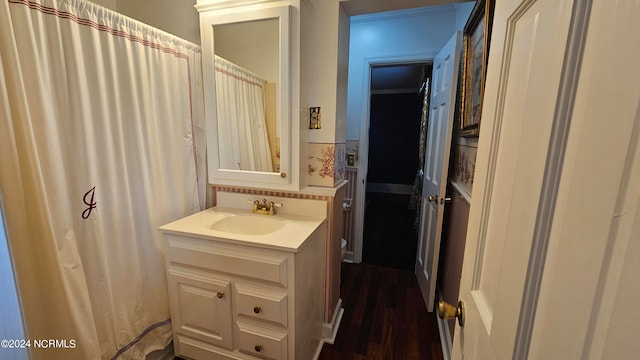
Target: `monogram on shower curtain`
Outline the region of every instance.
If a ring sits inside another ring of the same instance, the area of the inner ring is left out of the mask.
[[[272,172],[273,168],[265,118],[265,98],[264,91],[265,81],[254,74],[216,55],[215,62],[216,94],[217,104],[218,141],[220,168],[227,169]]]
[[[204,147],[199,144],[204,140],[199,47],[90,3],[79,0],[0,0],[0,191],[28,339],[51,339],[59,341],[55,347],[30,348],[31,359],[143,359],[148,352],[166,346],[171,336],[161,237],[158,226],[201,209],[204,201]]]

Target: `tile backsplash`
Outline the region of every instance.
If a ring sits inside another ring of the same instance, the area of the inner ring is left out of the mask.
[[[327,217],[327,206],[328,202],[323,199],[313,199],[309,198],[281,196],[235,192],[220,191],[217,195],[218,199],[217,206],[227,208],[251,209],[251,202],[255,200],[261,201],[264,196],[267,201],[271,201],[283,205],[277,209],[278,213],[287,214],[298,215],[302,214],[310,216]]]
[[[460,185],[462,190],[466,191],[467,195],[471,197],[477,152],[477,145],[473,144],[472,145],[464,144],[456,145],[454,163],[453,167],[454,171],[453,177],[453,181]]]
[[[345,143],[309,143],[307,169],[309,177],[309,185],[318,186],[333,187],[345,178],[346,160],[346,147]]]

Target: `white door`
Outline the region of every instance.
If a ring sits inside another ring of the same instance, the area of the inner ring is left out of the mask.
[[[640,286],[637,280],[640,252],[637,239],[640,234],[640,92],[637,65],[640,61],[640,43],[629,44],[628,35],[640,32],[640,3],[624,1],[510,0],[496,3],[491,50],[469,223],[459,297],[465,304],[466,319],[464,327],[456,326],[452,358],[457,359],[635,359],[640,349],[636,336],[640,329],[640,312],[634,310],[640,297]]]
[[[420,228],[415,270],[420,289],[428,310],[433,311],[443,218],[449,159],[456,94],[462,34],[457,32],[435,57],[433,67],[429,117],[428,121],[423,183]]]

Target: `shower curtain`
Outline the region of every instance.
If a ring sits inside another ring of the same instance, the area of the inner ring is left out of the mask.
[[[203,162],[205,154],[199,47],[103,8],[81,0],[0,0],[0,192],[22,309],[31,359],[143,359],[147,353],[166,346],[172,337],[161,238],[158,226],[199,210],[204,206],[205,178]],[[53,340],[45,348],[40,340]]]
[[[420,125],[419,152],[419,162],[418,169],[411,194],[408,208],[415,213],[414,222],[414,229],[417,235],[419,230],[421,214],[420,213],[421,205],[424,170],[424,164],[426,152],[426,138],[428,126],[430,93],[431,93],[430,84],[430,77],[426,77],[424,81],[422,89],[424,89],[423,106],[421,114]]]
[[[265,118],[265,102],[264,89],[266,81],[239,66],[216,55],[215,67],[219,153],[220,164],[221,168],[226,169],[272,172],[273,168]]]

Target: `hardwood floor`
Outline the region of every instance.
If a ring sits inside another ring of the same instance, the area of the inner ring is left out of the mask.
[[[380,267],[372,265],[343,263],[342,272],[341,295],[345,311],[334,345],[324,344],[319,359],[325,360],[338,359],[378,359],[382,360],[409,359],[442,360],[442,353],[435,313],[428,313],[421,296],[414,274],[410,271]]]

